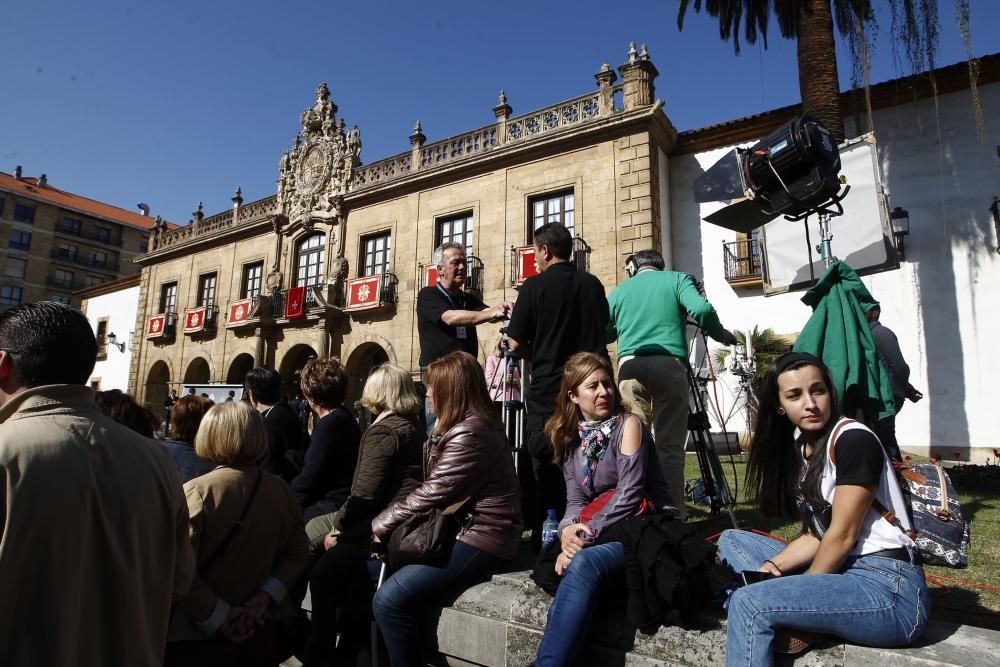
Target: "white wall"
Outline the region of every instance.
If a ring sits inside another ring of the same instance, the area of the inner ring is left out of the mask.
[[[897,436],[902,448],[918,452],[939,451],[949,459],[953,450],[963,450],[962,458],[982,459],[1000,444],[997,434],[997,400],[1000,395],[1000,260],[989,207],[993,196],[1000,193],[1000,83],[979,88],[987,124],[985,140],[979,142],[969,91],[939,96],[937,122],[934,99],[876,111],[874,117],[881,172],[892,205],[908,209],[911,233],[905,240],[906,258],[900,269],[865,277],[864,282],[882,305],[882,323],[895,331],[911,370],[911,382],[926,395],[919,404],[907,403],[897,419]],[[724,325],[731,329],[772,328],[779,333],[798,333],[812,313],[800,300],[802,292],[765,297],[760,290],[733,290],[724,279],[722,243],[735,240],[735,233],[700,220],[723,204],[695,204],[690,183],[728,150],[671,157],[670,180],[674,269],[691,272],[704,280],[707,295],[719,312]],[[728,388],[721,388],[720,399],[727,404]],[[832,247],[836,255],[836,220]]]
[[[139,286],[132,287],[88,299],[85,307],[87,317],[96,334],[98,320],[108,316],[108,333],[115,333],[119,344],[126,343],[125,353],[121,352],[113,346],[107,345],[106,359],[97,361],[91,380],[100,379],[100,390],[118,389],[128,391],[128,375],[132,352],[129,342],[136,321],[139,293]],[[135,334],[137,340],[141,341],[142,331]]]

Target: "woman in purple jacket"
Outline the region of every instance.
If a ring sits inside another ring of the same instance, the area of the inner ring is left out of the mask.
[[[572,664],[580,647],[600,590],[614,586],[624,587],[625,550],[621,542],[596,543],[602,532],[617,521],[635,514],[645,498],[649,497],[657,511],[674,509],[649,431],[641,421],[625,409],[615,386],[612,369],[607,359],[593,353],[581,352],[571,357],[565,365],[555,414],[546,423],[545,432],[552,443],[556,462],[562,465],[567,489],[567,509],[559,527],[562,550],[556,561],[556,573],[563,577],[549,611],[545,632],[535,662],[539,666]],[[612,497],[588,522],[581,522],[581,512],[587,504],[609,491]]]

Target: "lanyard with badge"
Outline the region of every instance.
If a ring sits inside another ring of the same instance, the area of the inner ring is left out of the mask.
[[[464,293],[463,291],[457,302],[447,290],[439,283],[437,283],[437,287],[453,309],[465,310],[466,301]],[[456,338],[463,340],[467,339],[468,335],[467,328],[466,326],[455,326]]]

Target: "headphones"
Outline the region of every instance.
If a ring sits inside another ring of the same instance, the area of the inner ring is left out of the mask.
[[[638,271],[638,265],[635,259],[635,255],[633,254],[626,259],[624,268],[625,272],[629,278],[635,276]]]

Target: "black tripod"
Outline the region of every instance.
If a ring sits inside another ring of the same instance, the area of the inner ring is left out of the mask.
[[[711,514],[718,515],[724,508],[728,513],[735,529],[740,527],[735,514],[735,502],[718,455],[713,444],[710,432],[710,424],[706,407],[707,387],[708,377],[695,374],[688,363],[687,372],[689,391],[689,404],[688,431],[696,453],[705,493],[709,497]]]

